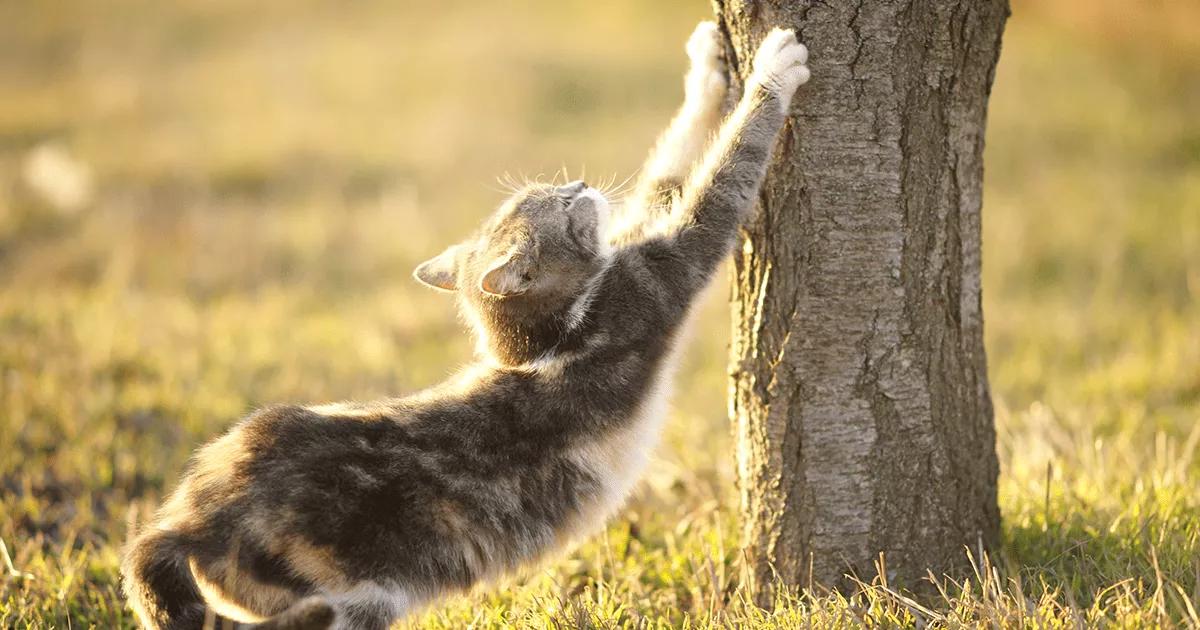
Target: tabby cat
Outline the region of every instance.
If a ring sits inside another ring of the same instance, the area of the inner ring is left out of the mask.
[[[502,204],[477,233],[416,268],[416,279],[454,295],[478,339],[478,359],[450,381],[410,397],[363,403],[272,407],[255,412],[195,454],[180,484],[155,518],[128,545],[123,564],[125,594],[147,628],[194,629],[221,617],[262,628],[383,628],[436,599],[530,564],[603,526],[639,478],[660,431],[681,328],[694,301],[731,249],[739,226],[751,209],[794,93],[808,78],[807,52],[791,31],[775,29],[762,42],[739,103],[722,123],[728,77],[717,27],[706,21],[698,26],[686,46],[692,64],[685,80],[685,103],[653,152],[617,226],[605,195],[583,183],[529,185]]]

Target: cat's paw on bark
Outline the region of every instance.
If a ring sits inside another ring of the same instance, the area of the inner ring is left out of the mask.
[[[749,82],[781,100],[785,110],[797,88],[809,80],[810,72],[806,64],[808,57],[808,50],[804,45],[798,42],[794,30],[775,28],[762,40],[753,62],[753,69]]]
[[[685,48],[690,61],[690,67],[685,79],[685,96],[687,100],[717,106],[723,102],[728,88],[727,69],[724,56],[724,47],[717,24],[709,20],[698,24],[689,38]]]

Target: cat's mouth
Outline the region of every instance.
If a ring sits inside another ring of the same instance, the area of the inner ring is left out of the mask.
[[[575,198],[590,187],[582,180],[576,180],[555,188],[555,193],[569,200]]]
[[[609,241],[610,203],[601,191],[588,187],[581,192],[579,197],[591,203],[594,209],[596,218],[596,228],[595,232],[596,244],[596,252],[603,258],[609,258],[612,253],[612,247]]]
[[[606,217],[609,211],[609,201],[600,190],[588,185],[581,179],[556,188],[555,193],[562,197],[568,209],[581,202],[592,204],[599,216]]]
[[[556,188],[554,192],[562,198],[566,212],[572,216],[590,211],[594,214],[594,229],[592,236],[584,246],[587,250],[606,258],[611,252],[611,246],[608,240],[608,227],[610,215],[610,203],[604,193],[598,189],[587,185],[584,181],[578,180]]]
[[[604,213],[608,212],[609,202],[601,191],[588,185],[581,179],[556,188],[555,192],[564,199],[568,207],[585,200],[594,205],[598,213]]]
[[[609,203],[607,199],[600,190],[590,187],[586,187],[581,191],[572,199],[572,203],[578,203],[585,200],[595,206],[597,213],[606,214],[609,208]]]

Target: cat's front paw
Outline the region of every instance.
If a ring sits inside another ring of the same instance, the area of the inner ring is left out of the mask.
[[[724,100],[728,83],[723,43],[716,23],[704,20],[697,25],[687,42],[686,49],[690,62],[690,67],[685,79],[685,99],[703,105],[719,106]]]
[[[751,86],[759,88],[780,99],[785,111],[797,88],[809,80],[810,72],[806,64],[808,56],[807,48],[797,40],[794,30],[775,28],[762,41],[753,61],[753,69],[749,82]]]

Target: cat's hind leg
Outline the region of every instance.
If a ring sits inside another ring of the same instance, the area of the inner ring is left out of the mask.
[[[315,596],[301,600],[283,612],[270,619],[259,624],[247,626],[256,630],[331,630],[338,621],[338,616],[334,608],[326,598],[319,596]],[[341,627],[350,628],[359,626],[341,624]]]
[[[257,630],[387,630],[392,622],[410,612],[415,601],[404,588],[384,588],[372,582],[363,582],[344,592],[312,596],[301,600],[280,614],[253,627]]]

